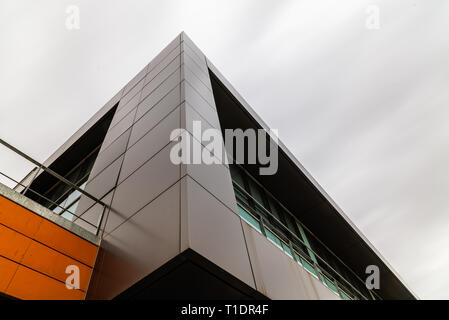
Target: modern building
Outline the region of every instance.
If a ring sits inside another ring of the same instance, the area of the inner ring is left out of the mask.
[[[281,142],[278,142],[278,171],[273,175],[259,175],[260,164],[232,164],[226,163],[174,164],[169,154],[179,139],[170,139],[171,132],[178,128],[186,129],[203,151],[209,146],[193,137],[193,121],[201,121],[203,128],[228,129],[268,129],[261,119],[189,38],[182,32],[43,164],[35,162],[36,168],[13,189],[0,187],[0,290],[6,298],[33,299],[120,299],[137,298],[166,299],[184,298],[221,299],[416,299],[388,264]],[[378,266],[380,273],[380,289],[366,289],[366,267],[370,265]],[[67,266],[74,265],[80,269],[80,285],[66,288]],[[2,141],[4,145],[29,160],[34,160]],[[232,157],[232,150],[227,150],[227,158]]]

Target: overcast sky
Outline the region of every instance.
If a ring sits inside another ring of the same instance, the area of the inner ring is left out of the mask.
[[[279,136],[291,151],[339,205],[420,298],[449,298],[449,110],[449,0],[410,1],[318,0],[123,1],[100,0],[70,1],[0,0],[0,137],[41,161],[45,160],[179,33],[185,31],[249,103],[268,125],[279,130]],[[0,170],[20,179],[30,168],[0,147]],[[80,30],[66,29],[66,7],[75,4],[80,10]],[[375,12],[379,8],[379,28],[375,30]]]

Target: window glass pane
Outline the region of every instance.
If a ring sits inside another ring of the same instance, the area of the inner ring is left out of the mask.
[[[72,191],[69,195],[67,199],[67,205],[69,205],[77,198],[81,196],[81,193],[77,190],[72,190]]]
[[[58,182],[55,186],[51,188],[48,192],[44,193],[45,197],[51,200],[52,202],[46,202],[45,206],[49,208],[55,207],[55,203],[54,205],[53,202],[60,203],[62,202],[62,200],[66,199],[65,193],[71,188],[65,184]]]
[[[231,165],[230,168],[232,179],[234,181],[240,186],[243,188],[245,187],[244,181],[241,173],[241,169],[237,166],[235,165]]]
[[[236,197],[237,201],[242,203],[248,206],[249,206],[248,196],[238,189],[238,187],[234,187]]]
[[[269,207],[270,205],[270,211],[274,216],[277,220],[281,221],[280,214],[279,215],[279,210],[278,206],[275,202],[271,197],[268,197]]]
[[[281,240],[273,233],[269,230],[270,229],[265,228],[265,232],[268,239],[280,248],[282,249]]]
[[[328,277],[323,276],[324,282],[326,285],[327,286],[333,291],[338,294],[338,291],[336,287],[332,281],[327,278]]]
[[[238,207],[239,213],[242,218],[257,230],[260,232],[261,232],[259,221],[257,220],[245,210],[239,206]]]
[[[340,294],[344,301],[345,300],[353,300],[348,296],[350,295],[348,295],[342,291],[341,290]]]
[[[80,201],[79,199],[71,205],[70,206],[67,210],[71,212],[71,213],[75,213],[77,207]]]
[[[302,237],[297,229],[296,224],[293,217],[290,214],[286,213],[286,225],[290,231],[294,234],[299,237]]]
[[[282,242],[282,247],[285,253],[291,257],[292,257],[292,253],[290,248],[289,245],[285,244],[287,243]]]
[[[249,183],[250,191],[250,193],[252,196],[260,205],[264,205],[263,195],[263,191],[261,189],[252,179],[248,179]]]
[[[66,201],[64,200],[60,205],[55,207],[53,210],[54,213],[59,214],[65,209],[63,209],[65,206]]]
[[[87,180],[78,187],[83,190],[84,190],[87,183]]]
[[[294,255],[296,260],[298,264],[302,265],[301,258],[298,253],[294,252]]]
[[[64,212],[61,216],[66,219],[70,221],[73,221],[73,215],[70,213],[66,211],[64,211]]]
[[[254,208],[256,212],[262,216],[267,219],[269,219],[269,213],[266,212],[264,207],[261,206],[257,204],[256,203]]]
[[[314,266],[305,259],[301,258],[301,262],[305,269],[307,270],[311,273],[318,278],[318,277],[314,268]]]
[[[68,208],[67,207],[67,211],[64,212],[61,216],[67,219],[68,220],[73,221],[73,217],[74,217],[72,213],[75,213],[75,211],[79,203],[79,200],[75,202]]]

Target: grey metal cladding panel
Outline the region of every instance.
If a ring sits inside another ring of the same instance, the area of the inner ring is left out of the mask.
[[[209,129],[217,129],[213,126],[196,111],[193,107],[188,104],[184,102],[183,104],[182,102],[181,121],[181,127],[185,129],[191,133],[193,136],[193,130],[194,122],[196,122],[200,124],[202,132]],[[221,131],[220,133],[220,138],[222,138]],[[204,143],[202,144],[208,144],[206,143],[208,142]]]
[[[166,67],[150,81],[146,84],[142,90],[142,98],[145,98],[164,82],[165,80],[174,74],[175,74],[179,73],[180,63],[181,60],[179,56],[176,58]]]
[[[188,233],[187,235],[181,235],[184,241],[182,245],[182,249],[189,247],[255,289],[255,286],[248,254],[245,244],[240,218],[189,177],[186,177],[182,182],[187,185],[181,187],[181,192],[187,192],[187,195],[181,195],[181,210],[182,220],[185,225],[181,226],[181,230]]]
[[[103,205],[97,203],[89,208],[89,209],[80,215],[81,219],[77,218],[74,218],[73,222],[89,231],[95,234],[96,230],[94,226],[98,226],[102,215],[105,209]],[[109,192],[102,200],[105,204],[110,205],[112,198],[113,192]]]
[[[151,81],[160,73],[164,71],[164,69],[171,65],[178,57],[181,53],[181,46],[178,46],[168,54],[167,55],[162,61],[151,70],[147,73],[145,80],[145,85]]]
[[[192,49],[193,52],[197,55],[199,59],[205,59],[205,55],[203,53],[189,37],[183,32],[181,35],[181,40]]]
[[[110,215],[116,215],[121,218],[125,219],[133,214],[143,207],[168,188],[180,179],[180,166],[173,164],[170,160],[170,152],[173,144],[169,144],[119,185],[116,189],[111,210]],[[111,224],[108,217],[106,228],[106,232],[113,229],[115,226]]]
[[[111,122],[110,126],[111,128],[113,127],[125,117],[135,108],[138,106],[141,96],[139,91],[129,102],[120,109],[117,109]]]
[[[134,145],[133,144],[156,125],[170,113],[176,108],[180,105],[181,98],[180,97],[180,89],[179,84],[163,98],[146,113],[139,119],[134,123],[129,143],[129,146]]]
[[[119,137],[119,138],[115,140],[108,146],[105,149],[101,150],[96,159],[94,165],[90,174],[89,179],[91,180],[120,156],[125,152],[128,141],[130,135],[131,129],[129,129]]]
[[[211,90],[207,88],[205,84],[187,67],[184,65],[185,67],[183,69],[183,74],[182,74],[184,78],[199,95],[214,109],[216,109],[215,102],[213,95]]]
[[[184,53],[186,55],[195,63],[197,68],[203,72],[204,74],[208,75],[208,69],[206,60],[204,57],[200,57],[194,52],[192,48],[191,48],[184,42],[182,42],[181,47],[182,45],[182,50]]]
[[[86,191],[97,198],[101,198],[113,189],[116,185],[117,180],[122,162],[124,156],[122,155],[93,179],[88,181],[85,188]]]
[[[185,67],[189,69],[209,90],[210,91],[212,91],[212,88],[210,79],[209,74],[199,67],[197,63],[185,52],[184,52],[181,58],[181,63],[185,65]]]
[[[80,201],[80,202],[76,209],[75,214],[78,216],[82,216],[84,213],[95,205],[95,201],[91,199],[86,196],[82,195]],[[108,195],[112,194],[110,191],[109,193],[100,198],[99,199],[104,202],[106,203],[107,202],[104,201]],[[108,205],[109,204],[111,203],[107,203]]]
[[[231,210],[236,213],[238,213],[235,196],[233,191],[231,175],[228,167],[222,164],[189,164],[182,166],[182,175],[187,174],[195,180],[218,199]],[[204,146],[201,146],[202,153],[205,150]],[[192,143],[199,143],[195,141]]]
[[[131,127],[133,123],[136,110],[135,110],[133,111],[132,111],[113,127],[110,127],[103,142],[102,147],[104,150],[107,147],[118,138],[127,130]]]
[[[134,86],[127,94],[122,97],[118,107],[117,110],[119,110],[126,106],[126,104],[130,101],[141,91],[144,86],[144,80],[142,80]]]
[[[302,282],[297,283],[293,266],[290,266],[286,259],[291,259],[285,255],[282,251],[255,230],[249,226],[246,222],[242,221],[242,225],[245,233],[245,237],[256,282],[257,290],[272,299],[316,299],[317,295],[313,291],[308,292]]]
[[[153,68],[155,68],[171,51],[175,49],[180,45],[181,41],[180,35],[179,35],[169,44],[155,57],[153,58],[147,66],[147,72],[151,72]]]
[[[124,90],[123,93],[125,95],[139,82],[146,77],[147,66],[145,66],[130,82],[126,85]]]
[[[318,297],[318,299],[323,300],[342,300],[342,298],[336,294],[324,284],[324,283],[308,274],[310,280],[312,285],[317,293]],[[303,273],[307,273],[307,271],[303,270],[302,271]]]
[[[179,127],[180,123],[180,109],[178,107],[163,120],[127,150],[120,174],[119,183],[120,183],[136,170],[159,151],[169,144],[171,132]]]
[[[145,97],[142,95],[142,101],[139,105],[137,110],[136,119],[138,119],[141,117],[157,103],[164,97],[173,89],[179,85],[181,77],[180,70],[178,70],[171,75],[158,87],[149,95]]]
[[[101,288],[103,294],[102,298],[109,299],[122,292],[167,262],[179,253],[179,221],[180,217],[179,198],[180,188],[178,182],[131,218],[111,233],[105,236],[103,242],[104,248],[107,252],[103,260],[101,273],[103,277]]]
[[[289,257],[281,250],[245,222],[241,221],[244,230],[247,246],[250,256],[251,263],[256,281],[257,290],[272,299],[319,299],[318,295],[311,283],[310,275],[297,264],[294,260]]]
[[[183,103],[181,107],[181,128],[185,129],[193,136],[194,132],[193,131],[194,122],[197,122],[197,126],[199,125],[201,129],[201,132],[205,132],[210,129],[217,129],[212,126],[202,117],[187,103]],[[194,138],[198,141],[205,147],[209,150],[214,152],[213,155],[224,165],[228,167],[227,155],[224,143],[222,136],[221,131],[218,131],[219,135],[216,139],[214,137],[214,143],[210,140],[204,141],[200,141],[200,139]],[[221,144],[221,150],[215,150],[216,145]]]
[[[218,116],[216,109],[208,104],[188,82],[183,81],[181,88],[181,97],[184,97],[186,102],[196,111],[211,125],[215,128],[220,129],[220,124]]]

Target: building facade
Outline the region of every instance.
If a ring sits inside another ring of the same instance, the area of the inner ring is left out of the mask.
[[[174,163],[169,156],[181,137],[173,137],[172,132],[181,127],[190,138],[190,147],[210,152],[208,144],[196,138],[194,124],[200,122],[203,129],[216,129],[223,133],[225,129],[269,129],[185,33],[181,33],[43,164],[18,183],[14,191],[2,186],[0,194],[0,226],[6,230],[0,236],[25,239],[10,242],[9,248],[1,240],[0,269],[9,271],[0,275],[0,290],[5,296],[23,299],[47,298],[88,299],[130,299],[134,298],[169,299],[184,298],[219,299],[415,299],[413,295],[383,259],[281,142],[275,142],[268,136],[263,142],[278,149],[278,169],[274,175],[259,175],[260,163]],[[66,288],[66,265],[79,265],[81,285],[73,290]],[[369,264],[379,267],[380,289],[369,289],[365,286],[366,268]],[[35,229],[25,229],[31,224],[13,220],[20,211],[26,221],[37,220]],[[232,158],[235,150],[225,150],[225,157]],[[15,245],[23,249],[17,254],[11,254]],[[52,227],[40,231],[46,223]],[[40,251],[33,246],[43,246]]]

